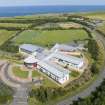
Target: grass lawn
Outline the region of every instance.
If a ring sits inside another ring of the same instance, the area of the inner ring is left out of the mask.
[[[21,67],[14,67],[13,70],[14,75],[21,78],[27,78],[28,76],[28,71],[23,71],[19,68]]]
[[[77,77],[81,74],[79,72],[75,71],[71,71],[70,76],[73,77]]]
[[[57,43],[69,43],[74,40],[78,40],[80,39],[82,40],[88,38],[88,35],[84,30],[80,29],[75,29],[77,30],[72,29],[70,30],[62,30],[46,31],[41,31],[29,30],[25,31],[22,33],[17,37],[16,36],[14,40],[13,38],[13,42],[17,44],[26,43],[30,43],[37,44],[43,46],[45,46],[49,44],[50,45]]]
[[[56,81],[53,81],[48,78],[44,76],[43,86],[46,87],[53,87],[51,88],[55,87],[59,87],[58,86],[55,82]]]
[[[32,72],[32,77],[43,77],[44,81],[43,79],[43,86],[46,87],[58,87],[58,85],[52,80],[43,73],[39,72],[37,70]]]
[[[0,23],[0,27],[9,28],[13,28],[11,27],[16,28],[28,28],[26,27],[30,26],[30,24],[26,24],[14,23]]]
[[[16,31],[10,31],[4,30],[0,30],[0,45],[1,45],[11,37],[15,35]]]
[[[32,77],[40,77],[41,75],[37,70],[33,70],[35,71],[32,71]]]

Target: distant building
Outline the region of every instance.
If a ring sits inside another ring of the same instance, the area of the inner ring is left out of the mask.
[[[77,46],[70,45],[60,44],[56,44],[54,45],[56,46],[52,47],[51,52],[58,51],[63,51],[68,52],[66,51],[70,52],[79,50],[83,50],[86,49],[82,46],[84,45],[77,45],[79,46],[75,45]]]
[[[41,53],[43,50],[43,48],[35,45],[29,44],[23,44],[19,46],[19,52],[23,54],[24,55],[29,55],[33,54],[36,55],[36,53]]]

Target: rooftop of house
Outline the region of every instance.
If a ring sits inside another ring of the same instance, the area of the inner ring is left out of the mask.
[[[79,65],[82,61],[83,63],[83,59],[82,58],[74,57],[76,56],[66,55],[60,52],[56,52],[51,54],[46,58],[45,59],[47,60],[51,58],[56,58],[61,59],[68,62],[72,63],[76,65]]]
[[[30,64],[38,62],[36,63],[41,66],[41,67],[45,69],[49,72],[60,78],[64,77],[66,74],[69,74],[69,71],[57,65],[53,64],[52,63],[41,60],[36,59],[35,57],[31,55],[32,56],[30,56],[24,60],[25,63],[29,63]]]
[[[18,47],[21,49],[23,49],[28,51],[32,53],[36,51],[39,52],[40,52],[44,49],[42,47],[30,44],[23,44]]]
[[[67,74],[69,74],[69,71],[65,69],[60,67],[59,69],[59,67],[55,67],[53,64],[43,61],[39,61],[38,64],[42,66],[40,67],[42,67],[47,70],[49,71],[47,72],[49,72],[60,78],[62,78]]]
[[[78,49],[82,49],[85,48],[81,45],[78,45],[74,44],[76,45],[71,45],[59,44],[57,42],[57,45],[56,43],[54,47],[52,47],[51,51],[60,50],[71,51],[80,50]]]
[[[32,55],[31,55],[25,59],[24,60],[25,63],[27,63],[31,64],[39,61]]]

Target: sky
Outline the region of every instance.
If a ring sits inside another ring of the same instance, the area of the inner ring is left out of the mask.
[[[22,6],[25,5],[23,6],[28,5],[105,5],[105,0],[0,0],[0,6]]]

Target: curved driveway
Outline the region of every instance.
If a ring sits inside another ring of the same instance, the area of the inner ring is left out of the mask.
[[[97,79],[98,80],[96,80],[87,88],[74,96],[73,97],[69,97],[69,98],[59,102],[57,105],[68,105],[72,104],[73,99],[74,100],[77,100],[79,98],[83,98],[88,96],[92,93],[91,92],[95,91],[96,87],[100,86],[102,82],[105,77],[105,68],[104,66],[103,70],[101,70]],[[105,50],[105,37],[101,35],[101,34],[94,30],[92,31],[91,29],[92,33],[93,31],[96,36],[96,39],[100,40],[103,44]]]

